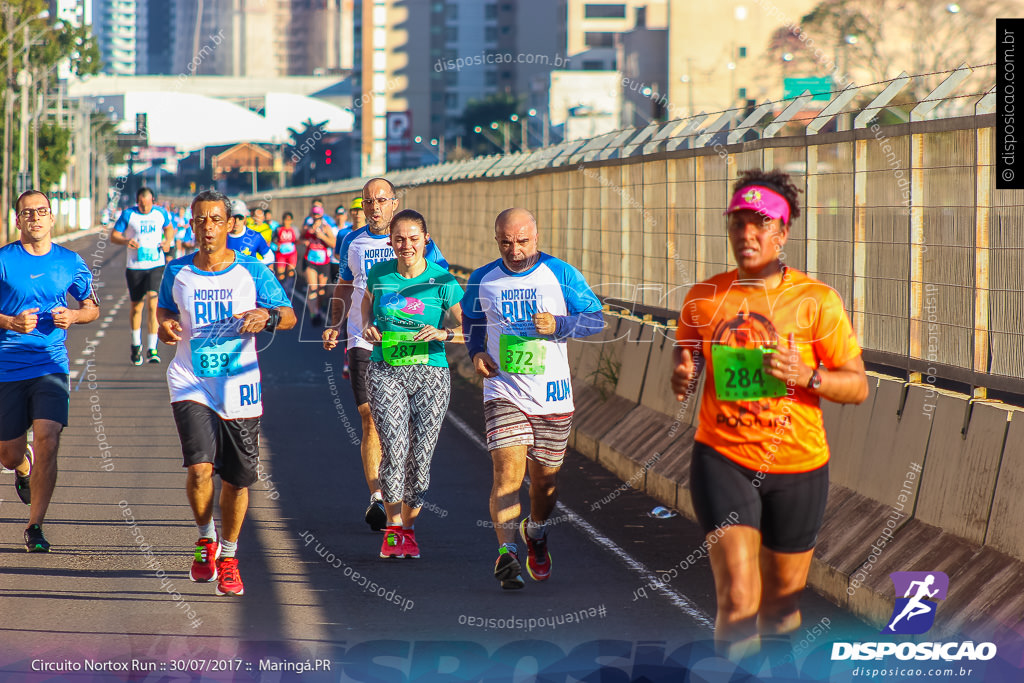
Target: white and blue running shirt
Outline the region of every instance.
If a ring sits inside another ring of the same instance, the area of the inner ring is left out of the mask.
[[[193,265],[194,253],[174,260],[166,267],[161,284],[158,305],[179,315],[182,329],[175,356],[167,368],[167,379],[171,402],[190,400],[208,406],[225,419],[254,418],[262,415],[260,370],[258,364],[255,335],[238,333],[242,321],[231,316],[257,308],[289,307],[290,303],[284,290],[268,268],[259,261],[235,252],[235,264],[222,271],[212,272],[202,270]]]
[[[164,254],[160,247],[164,237],[164,227],[171,225],[171,219],[166,209],[159,206],[153,206],[150,212],[145,214],[141,213],[137,206],[129,208],[122,212],[113,229],[117,232],[123,233],[127,240],[136,239],[139,245],[137,249],[127,248],[127,269],[146,270],[159,267],[165,264]]]
[[[364,297],[368,272],[375,264],[395,259],[395,252],[389,243],[390,233],[376,235],[365,226],[346,235],[338,252],[341,257],[342,268],[338,279],[353,282],[353,289],[348,316],[348,349],[361,348],[372,351],[373,345],[365,341],[360,335],[366,324],[362,319],[361,305]],[[431,240],[427,245],[424,256],[427,261],[437,263],[447,270],[448,264],[435,242]]]
[[[538,374],[515,374],[499,369],[498,376],[484,379],[484,401],[502,398],[510,401],[527,415],[544,415],[573,412],[574,408],[566,339],[594,334],[603,328],[602,304],[576,268],[548,254],[540,253],[538,262],[526,272],[516,273],[506,269],[501,258],[476,270],[470,276],[462,302],[463,328],[467,333],[467,347],[471,357],[483,349],[501,367],[501,336],[538,337],[544,349],[543,373]],[[555,335],[539,337],[533,322],[533,314],[547,311],[556,317]],[[486,329],[486,342],[482,337]]]

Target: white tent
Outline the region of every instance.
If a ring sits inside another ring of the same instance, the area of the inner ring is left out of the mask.
[[[354,114],[349,110],[338,107],[319,99],[289,93],[273,92],[266,95],[265,115],[268,122],[275,130],[282,131],[286,134],[289,127],[300,131],[304,122],[311,119],[315,124],[326,120],[325,130],[332,132],[350,132],[354,125]]]
[[[150,146],[172,146],[182,150],[190,150],[211,145],[228,144],[241,141],[258,142],[284,142],[288,132],[276,129],[263,117],[243,107],[226,101],[190,93],[169,91],[128,92],[124,96],[124,120],[121,126],[122,132],[134,132],[135,114],[146,113]]]
[[[241,142],[282,143],[290,140],[288,127],[301,130],[303,122],[311,120],[317,123],[327,120],[326,131],[345,132],[352,130],[354,123],[353,113],[317,99],[288,93],[267,93],[265,116],[228,101],[191,93],[174,91],[143,91],[124,94],[123,120],[120,127],[122,132],[129,133],[134,131],[135,114],[146,113],[150,146],[172,146],[180,150],[191,150],[207,146]]]

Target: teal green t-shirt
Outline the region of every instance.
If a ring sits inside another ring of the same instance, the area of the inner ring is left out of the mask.
[[[373,308],[374,324],[383,334],[389,332],[415,332],[427,325],[441,329],[446,311],[460,302],[464,292],[457,280],[442,266],[428,261],[425,271],[415,278],[405,278],[397,273],[398,260],[391,260],[374,265],[367,274],[366,291],[372,294],[374,303]],[[429,359],[425,364],[430,366],[448,367],[443,341],[430,341],[427,345]],[[384,361],[383,345],[375,343],[370,361]]]

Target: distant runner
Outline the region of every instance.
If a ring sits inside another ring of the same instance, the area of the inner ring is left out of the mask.
[[[135,366],[143,363],[141,328],[144,303],[148,306],[147,326],[148,330],[146,360],[151,363],[159,363],[156,308],[158,290],[166,260],[164,255],[174,246],[175,230],[169,215],[163,207],[155,206],[153,192],[144,186],[137,191],[137,206],[123,211],[112,229],[110,237],[113,243],[127,246],[126,278],[131,304],[130,310],[131,344],[130,360]]]
[[[227,242],[227,248],[237,251],[243,255],[258,258],[260,262],[267,264],[272,268],[273,262],[271,249],[261,235],[253,229],[246,227],[245,218],[248,214],[248,210],[244,203],[236,199],[231,205],[234,222],[233,226],[228,235]],[[199,240],[196,234],[196,242],[198,247]]]

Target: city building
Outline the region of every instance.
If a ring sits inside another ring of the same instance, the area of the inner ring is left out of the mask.
[[[353,91],[362,143],[359,163],[366,174],[431,162],[439,157],[439,149],[426,144],[430,140],[454,142],[466,133],[461,120],[467,104],[501,92],[526,100],[532,79],[567,66],[566,35],[566,0],[445,0],[430,2],[410,2],[406,0],[356,0],[355,18],[356,44]]]
[[[148,44],[149,24],[148,15],[150,3],[146,0],[95,0],[92,4],[91,21],[93,32],[100,50],[104,73],[119,75],[132,75],[149,73],[148,59],[149,55]],[[69,7],[64,8],[66,13],[75,12],[76,16],[85,17],[84,6],[81,14]]]
[[[174,29],[166,34],[172,41],[171,59],[172,73],[252,77],[298,76],[325,73],[342,73],[352,68],[354,43],[353,0],[204,0],[164,0],[171,5]]]
[[[617,34],[628,32],[636,28],[666,28],[668,24],[668,0],[569,0],[567,8],[567,51],[570,56],[572,69],[591,70],[617,70],[615,41]]]
[[[597,71],[557,70],[536,78],[531,103],[536,110],[548,112],[553,139],[576,140],[598,136],[621,128],[620,118],[622,109],[621,75],[616,71]]]
[[[680,117],[677,112],[668,112],[668,29],[654,29],[638,27],[628,32],[616,35],[616,42],[618,70],[621,75],[622,106],[621,127],[634,127],[641,128],[654,121]]]

